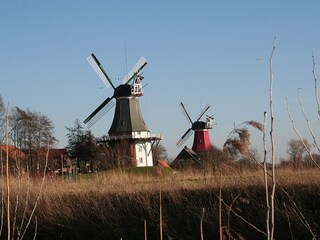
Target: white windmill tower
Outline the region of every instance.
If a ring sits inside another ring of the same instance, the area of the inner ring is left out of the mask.
[[[152,149],[152,145],[159,142],[162,138],[161,134],[155,135],[151,135],[150,132],[145,123],[140,108],[139,97],[143,96],[142,85],[143,78],[140,73],[141,70],[148,62],[142,57],[127,75],[122,79],[122,83],[116,88],[107,74],[94,54],[91,54],[87,59],[107,87],[112,87],[114,91],[113,95],[105,99],[103,103],[94,110],[84,122],[86,124],[90,127],[95,123],[115,105],[116,105],[113,121],[107,135],[100,138],[97,142],[101,145],[113,148],[115,144],[124,141],[128,143],[125,150],[126,158],[121,160],[122,164],[139,167],[144,166],[153,166]],[[115,153],[113,157],[120,158]],[[116,103],[113,102],[115,98]]]

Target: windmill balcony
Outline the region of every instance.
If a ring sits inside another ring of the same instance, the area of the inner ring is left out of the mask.
[[[157,140],[161,140],[163,139],[163,135],[161,134],[149,134],[151,133],[146,134],[142,134],[132,133],[133,134],[119,135],[115,135],[109,136],[111,135],[106,135],[96,139],[96,142],[106,142],[115,140],[130,139],[138,139],[136,140],[142,139]]]

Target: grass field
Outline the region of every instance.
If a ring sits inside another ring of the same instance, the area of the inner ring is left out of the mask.
[[[146,232],[148,239],[160,239],[160,203],[162,208],[162,225],[163,239],[200,239],[201,227],[204,239],[219,239],[219,191],[221,186],[222,196],[221,214],[222,228],[226,239],[266,239],[266,210],[263,172],[256,170],[233,170],[222,172],[188,171],[184,172],[166,171],[160,175],[156,168],[149,170],[129,171],[117,170],[92,174],[79,175],[75,178],[68,179],[60,177],[47,176],[43,190],[33,216],[27,229],[25,238],[29,239],[36,235],[37,239],[144,239]],[[277,173],[277,185],[275,204],[275,239],[312,239],[315,235],[320,236],[320,177],[319,170],[313,169],[304,170],[280,169]],[[24,176],[19,178],[11,177],[11,225],[16,227],[26,225],[31,214],[39,192],[41,182],[41,178],[33,179]],[[2,238],[6,235],[6,219],[2,231]],[[200,227],[201,218],[204,221]],[[4,197],[4,210],[6,205]]]

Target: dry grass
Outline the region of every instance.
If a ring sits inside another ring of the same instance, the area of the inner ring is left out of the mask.
[[[163,189],[168,191],[182,189],[186,189],[191,190],[196,189],[219,188],[220,180],[220,172],[209,173],[205,173],[201,171],[194,171],[190,170],[185,172],[173,172],[162,177],[152,174],[134,174],[120,173],[117,171],[106,173],[103,172],[89,176],[83,175],[78,177],[78,181],[70,180],[63,180],[59,177],[52,178],[48,177],[45,189],[45,194],[78,194],[90,192],[117,194],[124,194],[146,192],[157,192],[161,183]],[[240,173],[232,172],[223,174],[221,177],[222,188],[264,187],[264,183],[263,170],[248,170]],[[294,171],[290,169],[284,169],[277,172],[279,186],[320,184],[320,180],[319,171],[312,169],[298,170]],[[36,190],[37,181],[33,181],[32,188]],[[11,186],[14,187],[15,183],[14,181]]]
[[[224,206],[222,210],[224,228],[228,233],[239,239],[247,233],[262,238],[264,230],[264,214],[265,204],[263,171],[244,171],[230,170],[219,177],[221,173],[197,171],[175,172],[164,174],[160,177],[155,174],[131,174],[118,171],[79,176],[77,180],[64,180],[60,177],[47,177],[45,187],[36,214],[38,221],[38,236],[44,236],[47,240],[49,234],[52,238],[73,239],[118,239],[122,238],[127,239],[141,239],[144,235],[144,223],[146,219],[149,239],[159,238],[159,190],[161,184],[163,203],[163,226],[165,239],[170,236],[176,239],[187,238],[178,234],[186,233],[190,235],[190,239],[196,235],[198,239],[200,235],[199,223],[202,217],[202,210],[206,208],[206,213],[203,219],[203,226],[204,240],[209,236],[216,236],[216,231],[219,225],[218,221],[219,189],[221,180],[222,196]],[[315,219],[319,220],[319,215],[310,216],[314,210],[313,206],[319,201],[320,180],[319,171],[310,169],[295,171],[288,169],[279,170],[277,174],[278,178],[277,182],[297,203],[300,209],[307,217],[315,231],[319,230],[319,225],[315,224]],[[301,232],[299,217],[294,206],[280,190],[277,194],[277,212],[282,230],[290,225],[292,232],[297,229]],[[29,213],[40,189],[40,180],[34,179],[29,183],[24,177],[20,183],[19,207],[17,219],[21,222],[22,212],[25,208],[25,199],[29,190],[30,195],[26,213]],[[12,208],[15,206],[19,180],[11,177],[11,202]],[[30,227],[29,236],[33,234],[35,219]],[[260,232],[244,222],[251,222]],[[282,211],[284,202],[286,207],[286,212]],[[185,231],[186,226],[191,229]],[[244,220],[239,219],[240,215]]]

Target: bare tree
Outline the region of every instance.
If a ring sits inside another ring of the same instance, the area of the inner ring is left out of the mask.
[[[287,151],[289,158],[288,160],[294,164],[292,165],[296,168],[300,168],[302,166],[302,162],[304,158],[305,152],[306,154],[309,149],[309,152],[311,147],[310,145],[307,140],[308,139],[298,140],[294,139],[290,139],[288,142]]]
[[[162,145],[161,144],[157,144],[152,146],[152,152],[154,164],[157,163],[158,160],[167,160],[168,158],[167,152],[166,148]]]
[[[28,110],[30,109],[24,110],[17,107],[11,112],[10,123],[11,128],[10,133],[11,140],[14,145],[21,149],[26,153],[28,157],[27,162],[28,166],[31,171],[39,171],[39,169],[44,167],[45,164],[42,157],[40,153],[42,149],[46,149],[48,144],[51,148],[55,144],[56,140],[54,136],[54,124],[48,117],[37,112],[32,111]]]

